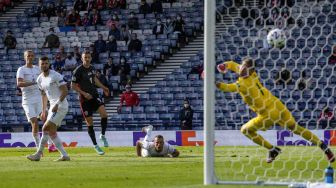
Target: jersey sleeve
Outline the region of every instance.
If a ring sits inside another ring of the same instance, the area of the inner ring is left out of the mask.
[[[24,78],[24,74],[22,68],[20,67],[17,71],[16,78]]]
[[[153,146],[154,146],[153,142],[143,141],[142,144],[142,148],[147,150],[151,148]]]
[[[80,70],[81,69],[77,68],[73,71],[72,80],[71,81],[75,83],[79,83],[81,78],[80,77]]]
[[[167,143],[166,142],[167,146],[167,150],[168,154],[173,154],[175,152],[175,148],[171,145]]]
[[[36,83],[37,83],[38,88],[42,91],[43,90],[42,87],[41,80],[42,82],[41,77],[40,75],[37,79]]]
[[[240,65],[237,63],[233,61],[226,61],[228,62],[224,62],[226,66],[227,69],[232,71],[236,73],[239,73],[239,69]]]
[[[219,89],[225,92],[238,92],[238,85],[239,84],[235,83],[228,84],[221,82],[219,86]]]
[[[54,78],[56,83],[57,83],[57,86],[65,85],[66,83],[64,80],[63,76],[60,74],[56,72],[54,73],[56,73]]]

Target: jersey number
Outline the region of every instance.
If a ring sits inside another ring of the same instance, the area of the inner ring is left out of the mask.
[[[264,94],[261,87],[257,82],[256,85],[261,93],[263,96]]]

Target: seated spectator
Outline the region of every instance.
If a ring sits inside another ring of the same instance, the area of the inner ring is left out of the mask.
[[[334,124],[336,120],[333,113],[328,106],[325,106],[320,115],[318,120],[317,121],[317,122],[320,127],[320,128],[325,129],[335,128],[334,125]]]
[[[129,42],[128,46],[128,50],[131,52],[140,52],[142,47],[142,42],[138,39],[137,38],[137,34],[135,33],[132,34],[132,38]]]
[[[159,0],[153,0],[153,3],[151,5],[151,12],[156,14],[160,14],[163,13],[162,2]]]
[[[175,28],[174,23],[171,19],[171,18],[168,17],[166,20],[166,23],[164,25],[164,34],[168,34],[166,35],[173,33],[174,31],[174,26]]]
[[[93,26],[99,25],[103,25],[103,24],[100,13],[96,10],[98,9],[93,9],[92,13],[90,17],[90,21],[91,25],[95,25]]]
[[[46,11],[46,7],[44,6],[42,1],[39,1],[37,5],[35,7],[34,5],[33,12],[34,12],[32,16],[32,17],[36,17],[40,18],[40,17],[45,15]]]
[[[183,109],[180,110],[180,114],[179,115],[181,130],[192,130],[193,111],[188,100],[186,99],[185,98]]]
[[[57,16],[56,15],[56,9],[54,5],[54,3],[49,3],[48,7],[47,8],[46,15],[48,18],[53,17]]]
[[[151,9],[147,2],[145,1],[147,0],[141,0],[141,4],[139,8],[139,13],[142,14],[146,15],[147,14],[151,13]]]
[[[66,26],[79,26],[81,22],[80,17],[80,15],[73,9],[72,9],[70,14],[67,17],[66,22]]]
[[[106,45],[106,49],[109,53],[111,52],[115,52],[119,51],[117,49],[117,41],[114,36],[115,35],[110,35],[109,38],[109,40],[107,44]]]
[[[96,3],[98,11],[104,10],[106,6],[105,1],[106,0],[96,0]]]
[[[306,75],[305,71],[302,71],[301,73],[301,77],[298,81],[297,79],[296,85],[297,89],[301,90],[302,91],[306,89],[310,89],[312,81],[312,80],[306,77]]]
[[[73,53],[68,53],[68,55],[66,59],[65,58],[64,70],[71,71],[72,71],[77,67],[77,63],[76,58],[75,58]]]
[[[96,0],[88,0],[87,3],[87,10],[89,13],[93,10],[98,8],[97,7]]]
[[[94,64],[98,64],[100,63],[99,58],[99,54],[96,49],[94,45],[95,44],[91,44],[89,48],[89,50],[91,54],[92,58],[91,63]]]
[[[66,17],[65,12],[57,12],[58,22],[58,26],[61,27],[65,26],[66,24]]]
[[[130,64],[126,62],[126,58],[123,56],[121,57],[120,58],[120,66],[119,64],[120,69],[122,72],[122,73],[126,75],[128,80],[130,80],[130,73],[131,69]]]
[[[12,31],[8,30],[5,37],[4,36],[3,43],[4,44],[6,51],[6,53],[8,53],[8,49],[15,49],[16,47],[17,42],[15,37],[12,35]]]
[[[115,76],[118,75],[120,69],[118,65],[113,64],[113,62],[112,58],[109,58],[107,63],[104,65],[103,70],[104,75],[108,77],[109,79],[111,76]]]
[[[111,15],[109,19],[106,23],[106,27],[107,25],[111,30],[113,24],[117,29],[119,26],[119,19],[117,14],[112,14],[114,15]]]
[[[114,25],[111,25],[111,28],[109,32],[109,36],[113,35],[117,41],[118,40],[120,39],[120,32],[118,28]]]
[[[333,48],[332,53],[329,57],[328,59],[328,63],[331,65],[336,65],[336,45],[334,45]]]
[[[58,53],[55,55],[55,59],[51,66],[52,66],[52,69],[60,73],[64,70],[65,61],[63,59],[62,61],[61,55],[62,54]]]
[[[115,9],[119,8],[119,0],[107,0],[107,5],[108,9],[112,10]]]
[[[74,46],[74,52],[73,53],[76,60],[78,64],[82,64],[81,58],[81,54],[80,50],[78,46]]]
[[[156,25],[154,27],[152,33],[156,35],[161,34],[163,34],[164,29],[164,25],[162,24],[160,19],[157,19]]]
[[[203,71],[203,63],[200,64],[192,67],[192,68],[188,75],[189,77],[189,74],[198,74],[200,79],[201,77],[201,75]]]
[[[98,40],[94,42],[94,46],[96,50],[97,53],[99,54],[105,52],[106,52],[106,41],[103,40],[103,35],[101,34],[98,35]]]
[[[58,48],[60,47],[60,43],[59,38],[58,36],[54,34],[54,28],[50,28],[49,31],[49,35],[46,36],[45,43],[44,41],[43,47],[48,48]]]
[[[127,28],[126,25],[122,24],[124,25],[121,25],[120,35],[120,39],[119,40],[125,41],[127,43],[131,37],[131,33],[130,32]]]
[[[96,76],[99,81],[106,87],[110,88],[107,80],[104,74],[103,73],[102,75],[100,70],[96,70]],[[103,92],[104,98],[110,97],[110,93],[107,93]],[[97,85],[96,87],[98,88]]]
[[[128,25],[129,29],[133,30],[138,29],[139,29],[139,24],[138,17],[135,16],[134,12],[131,12],[130,17],[128,20]]]
[[[81,25],[86,27],[91,25],[90,20],[90,19],[87,13],[86,12],[83,16],[82,20],[81,21]]]
[[[276,84],[281,85],[284,87],[290,82],[291,82],[291,74],[286,68],[282,68],[282,70],[281,71],[277,73],[276,80]]]
[[[120,106],[118,107],[118,111],[120,112],[122,107],[124,104],[125,102],[125,106],[130,107],[134,106],[138,106],[140,101],[137,93],[132,91],[130,85],[126,85],[125,88],[126,92],[125,90],[121,95],[120,100]]]
[[[66,54],[64,46],[59,46],[59,48],[58,52],[60,53],[62,61],[63,60],[64,61],[67,57],[67,52]]]
[[[78,12],[87,10],[86,9],[86,5],[87,5],[84,0],[75,0],[74,5],[74,7],[73,8]]]
[[[67,9],[67,7],[63,5],[63,2],[61,1],[59,1],[57,6],[55,7],[56,11],[56,15],[58,13],[65,13],[65,12]]]

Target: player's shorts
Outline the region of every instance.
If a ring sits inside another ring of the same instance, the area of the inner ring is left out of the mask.
[[[81,102],[80,104],[83,116],[86,117],[92,117],[93,113],[96,112],[101,105],[105,105],[104,104],[101,100],[100,98],[93,98],[90,100]]]
[[[67,109],[58,109],[58,111],[57,112],[53,112],[50,110],[49,110],[47,118],[47,121],[49,121],[53,123],[57,126],[59,127],[60,126],[68,111]]]
[[[31,104],[22,104],[22,106],[25,112],[25,114],[27,118],[28,122],[30,122],[32,118],[36,118],[41,114],[42,110],[42,104],[40,103],[35,103]]]

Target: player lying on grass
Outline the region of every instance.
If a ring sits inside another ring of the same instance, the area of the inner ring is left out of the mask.
[[[179,151],[169,144],[165,142],[164,143],[164,139],[162,135],[159,135],[155,136],[154,141],[151,140],[151,135],[153,127],[154,126],[150,125],[141,129],[143,130],[141,131],[146,132],[146,135],[143,141],[137,141],[136,146],[136,148],[137,156],[142,157],[178,157],[179,155]]]
[[[302,127],[297,123],[292,115],[285,105],[266,88],[261,84],[255,70],[255,65],[253,60],[249,58],[245,58],[242,63],[242,65],[232,61],[228,61],[217,66],[218,71],[224,74],[227,70],[231,70],[239,75],[238,80],[234,83],[229,84],[221,82],[216,82],[216,87],[225,92],[236,92],[240,94],[244,102],[248,104],[251,109],[258,115],[242,126],[241,132],[250,139],[257,144],[264,147],[269,150],[267,162],[270,163],[281,153],[281,149],[274,146],[257,133],[258,129],[264,131],[277,124],[292,131],[294,133],[301,136],[307,140],[320,147],[324,152],[331,163],[335,161],[334,155],[327,145],[323,143],[320,139],[309,130]]]
[[[42,93],[42,111],[41,118],[45,122],[42,128],[42,135],[38,150],[35,154],[26,156],[28,160],[35,161],[39,161],[43,154],[44,145],[46,145],[49,137],[55,145],[58,150],[61,154],[61,157],[56,161],[69,161],[70,159],[64,148],[60,139],[57,134],[57,127],[60,126],[68,111],[68,103],[66,97],[68,93],[67,87],[62,75],[55,71],[49,69],[50,65],[48,57],[41,57],[39,61],[40,68],[42,72],[37,79],[37,84]],[[48,99],[50,103],[50,107],[47,115],[46,112]]]

